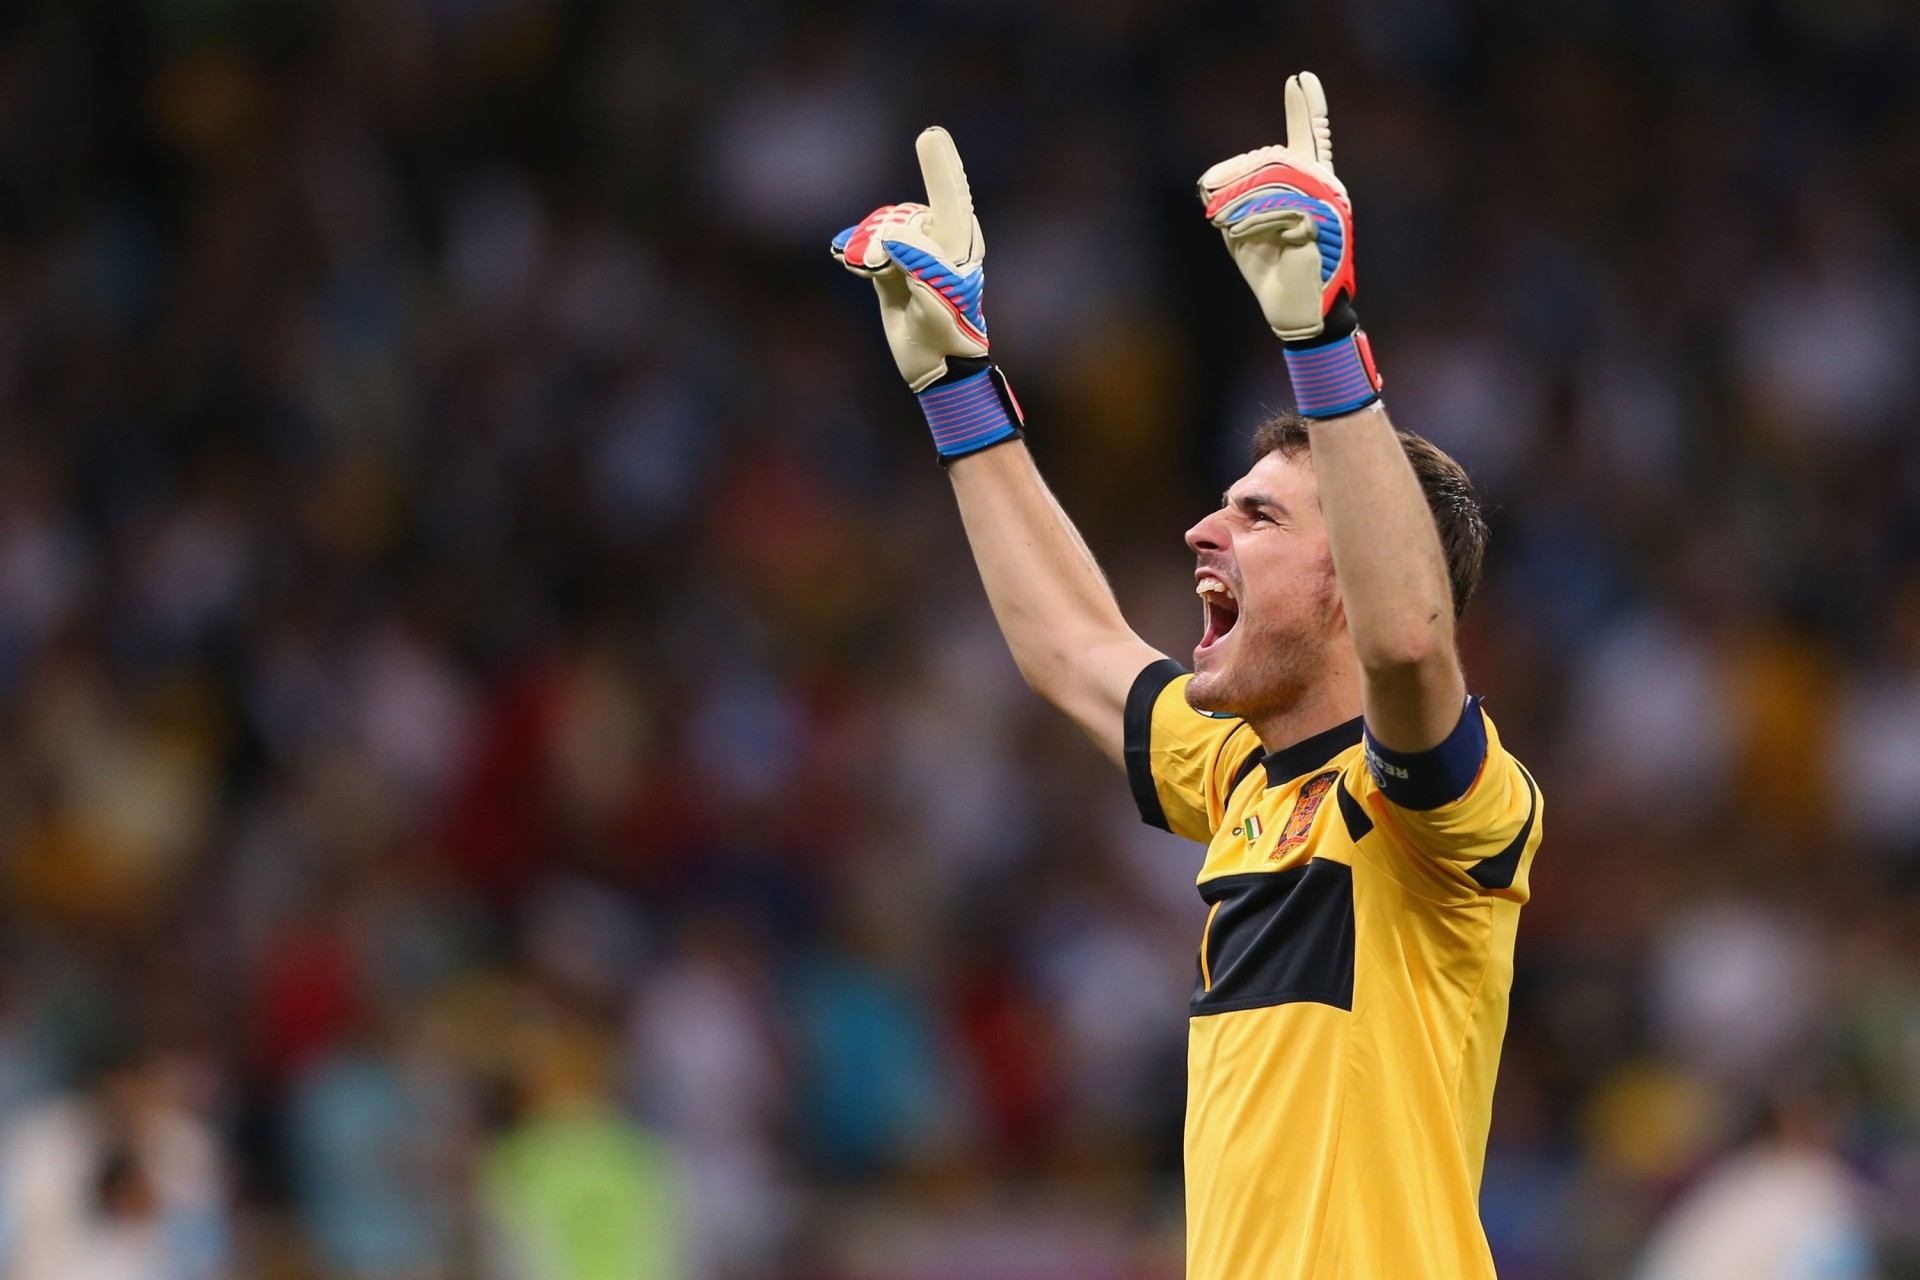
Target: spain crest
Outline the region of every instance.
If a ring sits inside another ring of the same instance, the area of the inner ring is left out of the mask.
[[[1337,779],[1338,771],[1327,771],[1308,779],[1302,786],[1291,813],[1272,852],[1267,861],[1279,861],[1305,842],[1318,810]]]

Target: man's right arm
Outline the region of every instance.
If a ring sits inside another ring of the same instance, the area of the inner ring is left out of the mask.
[[[1145,667],[1163,656],[1136,635],[1125,621],[1110,588],[1088,548],[1040,476],[1023,440],[1014,439],[951,461],[948,467],[965,529],[994,614],[1023,677],[1032,688],[1075,721],[1115,763],[1124,766],[1123,714],[1130,687]]]
[[[985,246],[963,167],[947,131],[930,127],[915,143],[929,201],[883,206],[833,239],[831,253],[846,268],[873,281],[895,363],[927,416],[937,453],[950,472],[966,530],[993,610],[1025,680],[1038,692],[1064,711],[1123,769],[1126,702],[1134,681],[1160,655],[1131,632],[1091,554],[1041,479],[1021,437],[1018,406],[990,357],[982,300]]]

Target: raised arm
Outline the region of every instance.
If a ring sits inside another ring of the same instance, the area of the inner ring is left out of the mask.
[[[885,206],[833,239],[832,252],[846,268],[873,280],[896,363],[927,415],[941,461],[948,467],[965,526],[992,607],[1022,675],[1035,690],[1069,715],[1118,764],[1123,764],[1124,703],[1135,676],[1160,655],[1130,631],[1093,557],[1041,479],[1022,440],[1018,407],[990,356],[982,308],[984,242],[957,152],[945,131],[934,127],[920,135],[918,150],[929,201]]]
[[[1041,478],[1023,441],[1012,441],[951,463],[950,475],[973,553],[997,620],[1024,678],[1036,691],[1071,717],[1117,765],[1123,761],[1123,717],[1128,690],[1142,669],[1162,656],[1130,629],[1092,555]]]
[[[1352,307],[1354,288],[1352,209],[1346,189],[1334,172],[1326,100],[1316,76],[1302,72],[1286,84],[1287,146],[1262,148],[1214,166],[1199,181],[1202,200],[1277,335],[1282,338],[1299,411],[1308,421],[1317,488],[1347,621],[1362,671],[1362,699],[1369,734],[1391,752],[1416,753],[1438,747],[1463,721],[1466,688],[1455,650],[1453,594],[1435,520],[1401,442],[1380,403],[1380,380]]]
[[[1467,691],[1455,648],[1453,603],[1446,565],[1432,513],[1383,405],[1377,403],[1354,413],[1310,422],[1312,456],[1320,502],[1350,631],[1361,666],[1363,703],[1369,732],[1382,745],[1401,753],[1425,752],[1445,740],[1461,720]]]

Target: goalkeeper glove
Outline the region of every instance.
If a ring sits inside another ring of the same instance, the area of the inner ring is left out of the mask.
[[[896,365],[922,404],[942,463],[1022,435],[1020,410],[1003,376],[991,362],[982,307],[984,242],[963,168],[951,138],[943,128],[926,129],[916,142],[929,202],[886,205],[832,239],[831,252],[848,270],[873,280]]]
[[[1285,92],[1288,145],[1263,147],[1213,166],[1200,178],[1199,193],[1211,224],[1220,229],[1237,266],[1256,295],[1270,327],[1282,338],[1298,409],[1305,418],[1327,418],[1353,412],[1379,399],[1381,381],[1351,303],[1355,291],[1352,208],[1345,187],[1334,174],[1326,101],[1318,78],[1306,71],[1288,80]]]

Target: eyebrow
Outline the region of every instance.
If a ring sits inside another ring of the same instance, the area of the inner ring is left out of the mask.
[[[1221,498],[1221,506],[1232,506],[1243,511],[1264,507],[1276,512],[1284,519],[1290,517],[1291,512],[1286,504],[1263,493],[1246,493],[1235,499],[1229,491],[1223,491]]]

